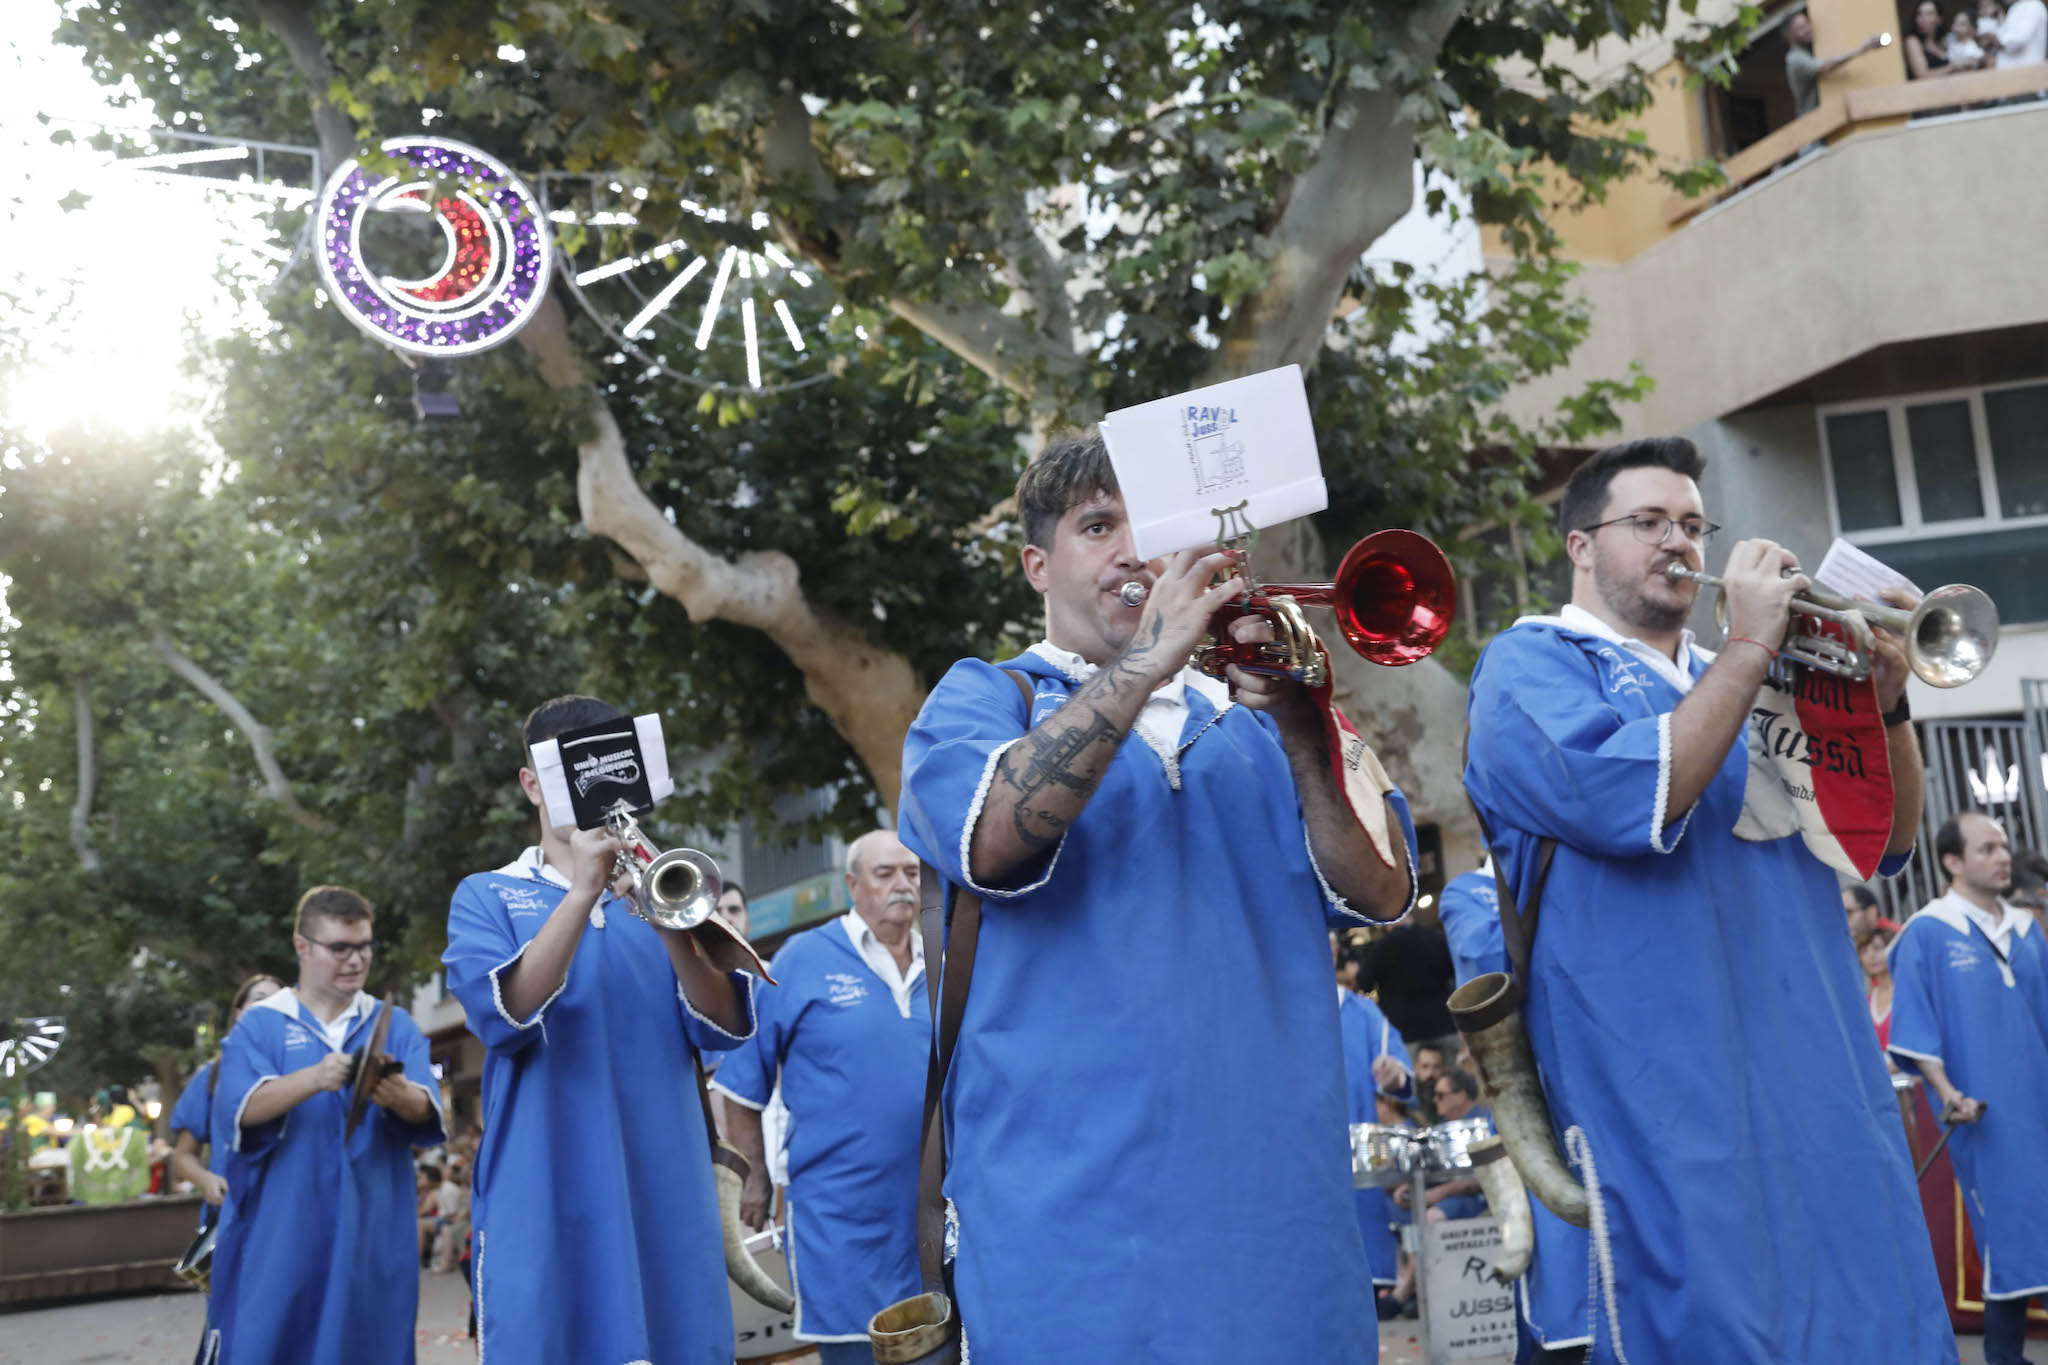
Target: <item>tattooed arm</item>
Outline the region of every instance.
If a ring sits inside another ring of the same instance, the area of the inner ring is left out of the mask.
[[[969,874],[978,885],[994,886],[1020,865],[1054,847],[1087,804],[1150,694],[1184,667],[1218,606],[1242,589],[1236,577],[1205,587],[1217,571],[1232,561],[1226,555],[1183,551],[1159,574],[1129,642],[1061,707],[1002,753],[971,838]]]
[[[1331,888],[1357,911],[1375,919],[1398,919],[1410,901],[1412,871],[1398,811],[1384,798],[1388,828],[1392,833],[1393,867],[1383,863],[1346,803],[1331,769],[1321,715],[1303,687],[1293,681],[1254,674],[1232,667],[1228,673],[1241,705],[1270,713],[1278,724],[1300,802],[1308,839],[1317,865]],[[1272,639],[1272,625],[1262,619],[1242,618],[1232,624],[1232,636],[1239,641]]]

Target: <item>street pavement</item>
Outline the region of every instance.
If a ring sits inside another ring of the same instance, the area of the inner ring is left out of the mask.
[[[182,1365],[193,1357],[203,1322],[203,1299],[189,1291],[175,1291],[0,1315],[0,1365]],[[467,1365],[475,1359],[472,1345],[464,1336],[468,1306],[467,1289],[458,1275],[424,1272],[416,1337],[418,1365]],[[1381,1324],[1380,1358],[1384,1365],[1421,1365],[1425,1358],[1416,1324],[1410,1320]],[[1962,1365],[1983,1365],[1981,1337],[1960,1338]],[[1505,1365],[1506,1357],[1474,1361],[1469,1365]],[[815,1365],[816,1356],[805,1356],[790,1365]]]

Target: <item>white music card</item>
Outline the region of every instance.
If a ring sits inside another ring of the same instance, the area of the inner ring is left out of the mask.
[[[1811,574],[1814,584],[1851,599],[1861,597],[1879,603],[1881,591],[1888,588],[1902,588],[1918,597],[1922,592],[1910,579],[1859,548],[1838,537],[1830,545],[1818,570]]]
[[[1325,509],[1329,503],[1299,365],[1291,365],[1109,413],[1100,424],[1131,523],[1136,554],[1145,560],[1218,541],[1219,513],[1234,509],[1240,527],[1268,527]]]

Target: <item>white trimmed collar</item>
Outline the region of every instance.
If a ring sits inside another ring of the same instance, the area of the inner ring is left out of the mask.
[[[1930,916],[1961,934],[1967,935],[1973,922],[2003,951],[2009,951],[2008,946],[2015,937],[2023,938],[2034,929],[2034,917],[2000,900],[1998,916],[1986,911],[1952,890],[1921,908],[1920,914]]]
[[[882,943],[869,924],[854,910],[849,910],[839,917],[839,922],[856,952],[868,959],[874,952],[889,953],[887,946]],[[924,959],[922,937],[914,925],[910,940],[912,947],[911,971],[905,976],[913,975],[920,969]]]
[[[1189,665],[1150,694],[1147,705],[1156,700],[1172,705],[1184,704],[1186,691],[1191,687],[1202,695],[1220,713],[1230,702],[1228,686],[1220,680],[1212,678]],[[1042,640],[1026,650],[1051,665],[1076,684],[1084,683],[1100,671],[1100,666],[1090,663],[1079,655],[1053,644],[1048,640]]]
[[[319,1027],[330,1035],[336,1025],[346,1022],[347,1027],[342,1030],[343,1037],[365,1013],[376,1006],[377,998],[360,989],[347,1008],[333,1021],[323,1024],[309,1006],[304,1007],[307,1014],[311,1015]],[[247,1010],[270,1009],[279,1012],[300,1023],[300,1013],[303,1003],[297,995],[295,987],[286,987],[259,1001],[247,1006]]]
[[[570,885],[569,881],[561,871],[545,861],[543,850],[539,845],[528,846],[514,861],[494,870],[496,874],[520,879],[546,881],[566,890]]]
[[[1697,645],[1695,633],[1689,628],[1682,629],[1677,655],[1678,662],[1655,647],[1633,637],[1622,636],[1613,627],[1574,603],[1566,603],[1554,616],[1535,615],[1520,617],[1514,624],[1548,625],[1599,638],[1622,648],[1651,667],[1683,693],[1689,692],[1694,680],[1689,667],[1695,656],[1710,663],[1716,655]]]

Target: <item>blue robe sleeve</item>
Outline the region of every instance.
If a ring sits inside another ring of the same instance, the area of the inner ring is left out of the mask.
[[[1407,1076],[1398,1088],[1390,1089],[1374,1084],[1377,1092],[1404,1103],[1412,1103],[1415,1098],[1412,1061],[1399,1032],[1393,1028],[1374,1002],[1364,1001],[1370,1006],[1374,1027],[1379,1031],[1374,1039],[1377,1054],[1391,1057],[1401,1065]],[[1384,1048],[1378,1045],[1382,1036],[1385,1040]]]
[[[208,1082],[214,1063],[210,1062],[202,1065],[183,1089],[171,1113],[169,1127],[173,1134],[181,1130],[190,1134],[197,1145],[204,1146],[209,1143],[210,1126]]]
[[[245,1128],[241,1118],[253,1093],[262,1084],[298,1069],[281,1061],[284,1016],[276,1011],[247,1011],[223,1045],[211,1119],[212,1131],[221,1135],[242,1158],[252,1160],[265,1156],[283,1137],[290,1111],[260,1125]]]
[[[1916,1061],[1927,1060],[1944,1061],[1937,974],[1944,971],[1942,945],[1936,941],[1944,936],[1944,928],[1931,919],[1916,926],[1910,921],[1891,947],[1888,957],[1893,981],[1893,997],[1888,1049],[1904,1066],[1917,1072]]]
[[[735,1102],[757,1111],[764,1109],[772,1095],[788,1045],[788,1039],[801,1005],[799,990],[802,969],[792,943],[777,954],[770,964],[770,972],[780,984],[760,987],[754,998],[755,1026],[754,1035],[726,1054],[710,1084]]]
[[[558,987],[529,1019],[514,1019],[505,1007],[499,981],[526,949],[515,934],[502,904],[487,894],[478,877],[462,881],[452,898],[448,926],[448,946],[442,957],[447,987],[461,1003],[469,1028],[491,1053],[512,1057],[545,1037],[544,1015],[562,988]]]
[[[757,1019],[754,987],[756,978],[749,973],[735,971],[725,974],[732,985],[741,1010],[741,1024],[738,1032],[729,1032],[700,1011],[689,1001],[679,980],[677,987],[677,997],[685,1035],[700,1052],[731,1052],[757,1033]]]
[[[1610,702],[1597,666],[1575,642],[1539,628],[1518,628],[1502,634],[1486,649],[1473,679],[1469,701],[1470,731],[1465,780],[1472,797],[1501,825],[1546,837],[1596,857],[1630,857],[1674,851],[1683,835],[1692,809],[1670,826],[1662,818],[1672,767],[1671,711],[1627,717]],[[1736,745],[1713,780],[1744,780],[1747,762],[1746,750]]]
[[[999,667],[971,658],[955,664],[932,691],[905,738],[899,822],[903,842],[956,886],[966,886],[986,899],[1010,899],[1038,889],[1048,881],[1064,841],[1021,864],[997,885],[983,886],[968,875],[968,847],[1001,754],[1025,735],[1029,726],[1026,705],[1015,683]]]

